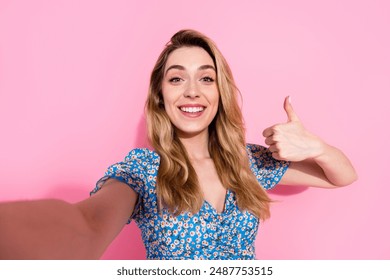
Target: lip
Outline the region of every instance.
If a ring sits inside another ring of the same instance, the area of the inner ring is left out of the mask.
[[[178,108],[185,107],[189,107],[187,108],[194,107],[201,107],[206,108],[206,106],[201,104],[195,103],[193,104],[183,104],[178,106]]]

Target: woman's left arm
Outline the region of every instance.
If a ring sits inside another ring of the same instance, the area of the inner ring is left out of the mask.
[[[288,122],[272,126],[264,130],[263,135],[266,138],[265,143],[269,145],[269,149],[275,159],[290,161],[290,165],[285,174],[281,179],[280,184],[293,185],[302,185],[327,188],[339,187],[349,185],[357,179],[357,174],[350,161],[341,150],[327,144],[323,140],[306,130],[298,117],[292,107],[288,96],[284,102],[284,108],[288,117]]]

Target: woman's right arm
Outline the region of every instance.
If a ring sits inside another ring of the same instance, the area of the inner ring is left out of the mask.
[[[110,178],[99,191],[91,197],[76,204],[72,204],[59,200],[43,200],[0,203],[0,259],[96,259],[100,257],[111,242],[118,234],[126,223],[133,211],[137,200],[137,194],[126,184]]]

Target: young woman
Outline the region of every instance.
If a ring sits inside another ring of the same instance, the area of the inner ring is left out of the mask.
[[[50,259],[99,258],[127,221],[134,219],[140,228],[149,259],[255,259],[254,243],[260,221],[269,217],[269,199],[265,191],[279,183],[290,185],[304,185],[329,188],[348,185],[356,179],[356,174],[350,162],[341,151],[327,144],[306,130],[295,113],[287,97],[284,104],[289,122],[266,128],[263,133],[268,148],[246,143],[242,115],[237,102],[238,92],[229,67],[223,56],[212,41],[202,34],[193,30],[182,30],[174,35],[161,54],[152,72],[146,109],[149,138],[154,149],[133,149],[124,161],[110,166],[103,178],[99,180],[90,198],[75,204],[71,204],[57,200],[5,203],[0,205],[0,258]]]

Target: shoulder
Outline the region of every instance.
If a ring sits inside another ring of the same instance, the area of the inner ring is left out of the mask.
[[[264,167],[263,166],[274,162],[274,160],[272,157],[272,153],[265,147],[261,145],[255,144],[247,144],[246,147],[247,152],[250,162],[252,166],[254,165],[259,168],[260,167]]]
[[[246,150],[249,157],[252,160],[269,158],[269,156],[273,156],[272,155],[267,148],[261,145],[256,144],[252,144],[248,143],[247,145],[246,143]]]
[[[148,148],[135,148],[129,152],[124,161],[128,163],[131,163],[143,166],[159,164],[160,158],[158,154],[154,151]]]
[[[157,153],[147,148],[137,148],[130,151],[126,156],[123,161],[118,162],[109,166],[105,174],[105,177],[112,177],[125,182],[128,184],[136,182],[140,183],[144,183],[145,179],[149,177],[148,175],[152,174],[156,174],[158,169],[159,165],[160,158]]]
[[[285,161],[280,161],[273,158],[271,153],[268,148],[260,145],[254,144],[247,144],[246,147],[250,164],[251,170],[256,177],[259,183],[266,189],[270,189],[276,185],[280,180],[289,166],[289,162]]]
[[[153,184],[150,184],[155,181],[158,170],[160,158],[156,152],[147,148],[137,148],[130,151],[124,159],[124,160],[111,165],[107,169],[104,176],[97,183],[97,189],[100,189],[103,184],[110,178],[115,179],[128,185],[139,194],[143,196]]]
[[[267,148],[261,145],[257,144],[254,144],[248,143],[247,142],[246,147],[248,154],[250,154],[258,152],[266,152]]]
[[[139,179],[143,180],[151,174],[156,174],[159,167],[160,159],[159,155],[154,151],[147,148],[135,148],[128,153],[122,162],[119,162],[110,166],[108,170],[109,173],[117,173],[118,171],[123,172],[130,176],[134,179]]]
[[[247,144],[246,147],[247,152],[249,159],[252,164],[256,164],[259,167],[268,167],[272,168],[287,167],[289,164],[289,162],[280,160],[277,160],[272,157],[272,153],[269,150],[269,149],[261,145],[255,144]]]

